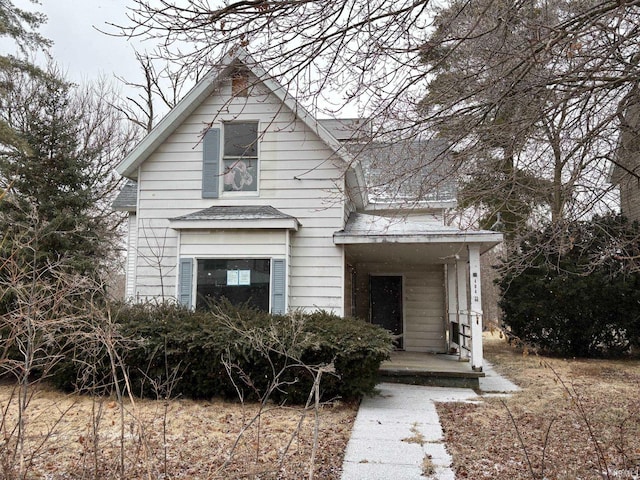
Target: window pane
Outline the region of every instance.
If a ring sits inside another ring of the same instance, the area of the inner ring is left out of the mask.
[[[254,122],[250,123],[228,123],[224,124],[224,156],[239,157],[257,157],[257,134],[258,124]]]
[[[224,160],[223,175],[224,191],[257,191],[257,159],[242,159]]]
[[[198,261],[197,282],[197,295],[196,308],[206,310],[212,301],[218,301],[224,297],[235,305],[248,304],[262,311],[269,311],[270,259],[202,259]]]

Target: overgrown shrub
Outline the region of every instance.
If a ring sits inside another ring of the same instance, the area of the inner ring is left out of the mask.
[[[324,372],[320,384],[321,395],[324,400],[334,398],[352,399],[373,391],[380,363],[388,357],[392,349],[392,335],[380,328],[353,318],[343,318],[324,312],[272,315],[246,307],[237,308],[225,303],[214,306],[213,312],[192,311],[172,304],[152,305],[122,305],[113,319],[122,337],[137,340],[132,348],[123,349],[120,354],[134,394],[147,397],[182,396],[193,398],[209,398],[216,396],[230,398],[261,399],[267,396],[273,400],[301,403],[307,400],[319,367],[333,365],[336,373]],[[58,385],[70,388],[79,368],[67,361],[65,370],[59,370]],[[97,375],[102,379],[108,372],[106,363],[100,367],[105,375]]]
[[[516,336],[548,353],[577,357],[616,356],[624,354],[640,344],[640,274],[636,262],[640,255],[640,229],[637,223],[631,224],[622,216],[595,217],[591,222],[574,222],[555,229],[549,228],[541,233],[532,233],[522,241],[518,254],[527,261],[522,273],[506,275],[500,281],[502,296],[500,304],[504,312],[504,321]],[[539,244],[548,245],[552,243],[559,245],[554,253],[539,248]]]

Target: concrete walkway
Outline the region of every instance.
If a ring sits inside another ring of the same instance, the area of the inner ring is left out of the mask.
[[[342,480],[416,480],[420,479],[455,480],[455,475],[450,466],[452,460],[445,447],[442,428],[433,402],[468,401],[481,401],[481,397],[472,389],[433,387],[383,383],[378,385],[379,395],[365,398],[361,403],[347,447],[343,467]],[[480,394],[506,394],[518,390],[517,386],[495,372],[490,364],[485,363],[484,370],[486,376],[480,380]]]

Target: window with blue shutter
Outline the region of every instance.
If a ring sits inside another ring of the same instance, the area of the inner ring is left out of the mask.
[[[202,181],[202,198],[219,198],[220,170],[220,128],[211,128],[205,134],[203,141],[203,158]]]
[[[193,271],[193,258],[181,258],[179,262],[179,272],[178,279],[179,283],[178,288],[178,300],[179,304],[190,308],[192,307],[192,293]]]
[[[272,295],[272,313],[277,314],[282,314],[286,313],[285,291],[286,289],[286,265],[284,259],[274,259],[272,262],[272,283],[271,287]]]
[[[248,259],[197,259],[197,266],[196,309],[201,310],[208,310],[212,303],[225,299],[235,306],[247,305],[265,312],[269,310],[270,294],[271,263],[270,259]]]
[[[256,192],[258,183],[258,122],[228,122],[223,125],[224,131],[223,150],[222,154],[223,160],[223,187],[225,192]]]

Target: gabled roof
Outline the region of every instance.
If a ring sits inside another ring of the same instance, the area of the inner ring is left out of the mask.
[[[243,49],[239,48],[224,57],[220,66],[209,71],[123,160],[116,169],[119,174],[132,179],[136,179],[138,167],[178,128],[215,89],[221,81],[229,76],[241,65],[254,75],[302,121],[330,147],[345,164],[347,185],[354,187],[357,198],[352,199],[360,209],[366,205],[366,190],[364,178],[360,165],[348,153],[343,146],[326,128],[289,94],[283,86],[258,65],[256,61]]]

